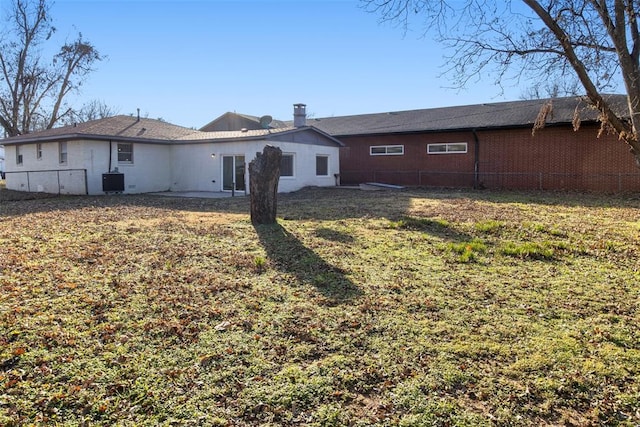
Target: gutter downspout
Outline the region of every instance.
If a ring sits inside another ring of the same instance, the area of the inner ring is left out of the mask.
[[[479,147],[479,138],[477,134],[476,129],[472,129],[472,133],[474,138],[474,180],[473,187],[475,190],[479,189]]]

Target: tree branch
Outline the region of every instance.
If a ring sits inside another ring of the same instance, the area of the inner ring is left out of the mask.
[[[621,120],[610,107],[603,98],[589,76],[583,63],[577,56],[570,41],[570,37],[539,3],[533,0],[523,0],[525,4],[533,10],[556,37],[562,46],[568,61],[573,68],[585,89],[590,102],[596,107],[601,114],[602,121],[611,126],[622,139],[631,146],[633,154],[640,153],[640,146],[634,132],[625,121]]]

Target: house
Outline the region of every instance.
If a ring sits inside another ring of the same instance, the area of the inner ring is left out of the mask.
[[[307,124],[339,139],[344,145],[340,153],[340,178],[342,184],[357,184],[367,182],[377,182],[401,185],[505,189],[578,190],[609,192],[640,191],[640,172],[627,146],[614,135],[605,132],[599,136],[600,124],[597,119],[598,114],[578,96],[543,100],[531,100],[335,117],[307,119]],[[626,111],[626,96],[612,95],[608,98],[619,111]],[[541,120],[545,127],[533,133],[534,124]],[[580,128],[574,132],[574,119],[577,115],[581,120]]]
[[[227,112],[197,131],[153,120],[122,116],[5,139],[7,154],[7,189],[82,194],[99,194],[112,191],[131,193],[162,191],[247,191],[246,164],[267,144],[279,145],[284,153],[279,191],[292,191],[309,185],[324,186],[356,184],[371,182],[412,186],[506,189],[570,190],[616,192],[640,190],[640,172],[626,146],[614,135],[601,132],[597,113],[580,97],[529,100],[322,118],[307,118],[305,104],[294,104],[294,121],[277,121],[268,116],[259,117]],[[626,96],[610,94],[609,101],[621,112],[626,111]]]
[[[412,186],[508,189],[570,190],[615,192],[640,190],[640,172],[626,146],[614,134],[601,133],[597,113],[580,96],[549,99],[529,100],[333,117],[307,119],[306,123],[340,140],[345,145],[340,150],[340,182],[344,185],[372,182]],[[619,112],[626,112],[626,97],[622,95],[608,95],[609,100]],[[224,115],[207,125],[233,129],[233,116]],[[533,132],[534,124],[544,122],[544,127]],[[292,122],[275,122],[277,126],[291,126]]]
[[[270,129],[287,127],[291,125],[283,121],[275,120],[270,116],[267,115],[260,117],[244,114],[240,114],[233,112],[227,112],[199,129],[204,132],[227,131],[231,131],[244,129],[251,130],[258,130],[266,128],[270,128]]]
[[[156,120],[121,115],[108,118],[8,138],[3,141],[7,155],[6,188],[15,190],[67,194],[142,193],[166,191],[231,191],[248,192],[248,164],[268,144],[280,147],[283,153],[279,191],[284,192],[294,191],[306,186],[334,186],[339,169],[339,149],[342,145],[338,140],[318,129],[306,125],[305,121],[296,121],[295,125],[282,127],[209,132],[190,129]],[[304,114],[304,104],[297,104],[295,108]]]

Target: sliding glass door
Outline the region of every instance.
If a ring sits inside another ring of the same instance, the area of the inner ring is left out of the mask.
[[[235,156],[223,156],[223,191],[245,191],[245,157],[242,155],[237,155]]]

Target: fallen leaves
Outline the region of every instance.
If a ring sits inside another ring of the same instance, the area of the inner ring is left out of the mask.
[[[176,424],[251,425],[262,424],[390,425],[444,423],[561,424],[565,419],[587,423],[635,422],[640,371],[637,312],[637,223],[629,220],[640,206],[632,201],[587,199],[583,204],[565,202],[568,196],[531,196],[472,193],[404,192],[367,194],[316,189],[281,196],[279,206],[287,218],[274,233],[258,233],[249,223],[247,199],[201,201],[157,199],[143,196],[62,198],[0,204],[0,245],[11,248],[0,256],[0,425],[40,423],[101,424]],[[564,243],[557,257],[525,260],[501,255],[502,242],[528,240]],[[448,247],[475,254],[474,237],[487,244],[475,263],[453,261]],[[389,227],[401,218],[411,218],[412,227]],[[603,402],[599,409],[588,407],[590,401]]]

